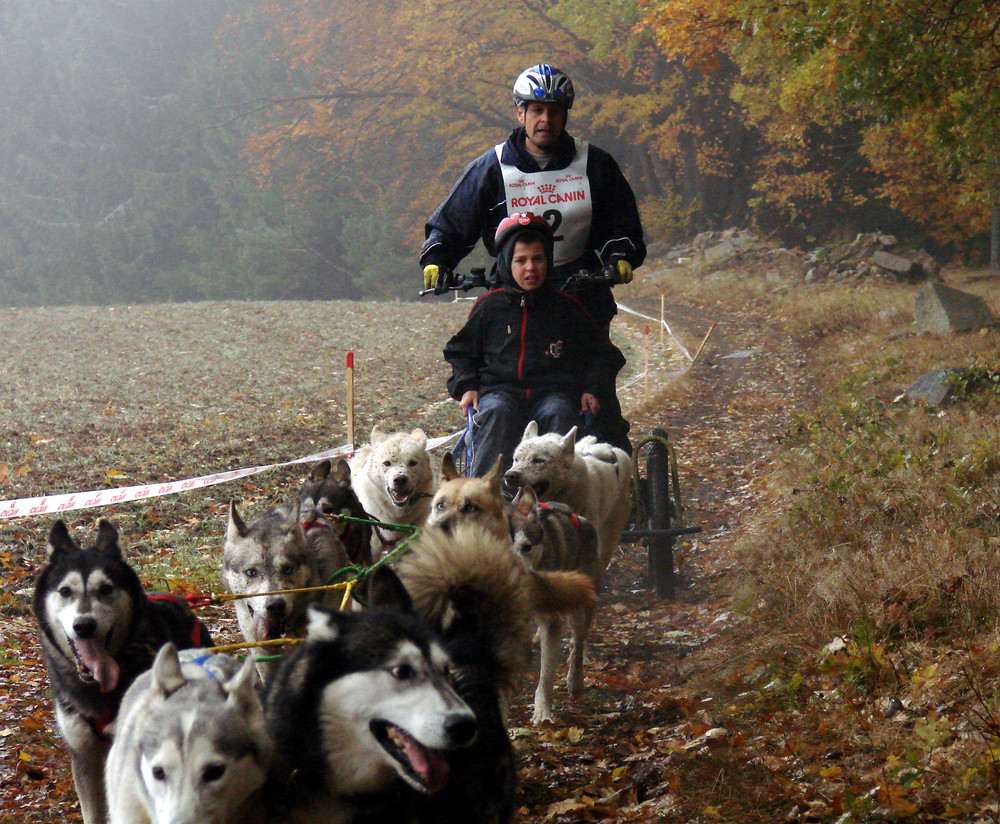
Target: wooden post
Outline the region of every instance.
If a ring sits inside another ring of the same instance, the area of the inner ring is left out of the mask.
[[[692,357],[691,361],[692,365],[699,355],[708,339],[711,333],[714,329],[717,323],[713,321],[710,327],[703,340],[699,346],[694,356]]]
[[[664,346],[665,311],[665,289],[661,288],[660,315],[660,346]]]
[[[347,416],[347,439],[353,453],[355,442],[354,419],[354,389],[353,385],[354,371],[354,352],[348,352],[346,363],[346,394]]]
[[[646,401],[649,397],[649,347],[650,329],[648,325],[645,326],[645,353],[644,384],[644,390]]]

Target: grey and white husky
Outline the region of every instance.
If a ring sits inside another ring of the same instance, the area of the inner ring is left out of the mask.
[[[99,521],[97,543],[85,549],[73,540],[63,520],[53,524],[48,539],[48,561],[37,580],[33,601],[59,729],[70,750],[74,781],[86,824],[96,824],[107,820],[107,806],[103,783],[104,766],[111,740],[110,736],[124,693],[134,680],[152,664],[156,650],[169,641],[182,648],[211,645],[213,640],[183,600],[166,593],[145,593],[136,573],[123,557],[116,528],[107,520]]]
[[[267,686],[267,714],[276,747],[275,786],[285,789],[276,806],[291,811],[279,818],[284,822],[412,821],[415,808],[450,784],[451,752],[470,746],[477,737],[477,718],[450,684],[452,664],[441,640],[417,614],[394,572],[381,566],[372,575],[368,598],[369,608],[359,612],[338,612],[314,605],[310,607],[307,640],[285,657]]]
[[[235,601],[235,609],[242,636],[250,643],[287,637],[300,638],[305,636],[307,606],[314,602],[336,607],[341,603],[343,593],[339,590],[303,592],[298,590],[330,584],[337,572],[351,564],[345,549],[328,520],[311,512],[308,532],[302,525],[298,503],[273,507],[247,522],[240,517],[235,501],[231,501],[223,554],[222,581],[230,593],[248,596]],[[259,660],[258,670],[263,678],[272,668],[269,661]]]
[[[598,554],[596,529],[587,519],[578,516],[567,504],[539,502],[530,485],[521,488],[505,509],[514,549],[530,570],[575,570],[584,573],[593,583],[595,591],[599,591],[603,569]],[[536,616],[540,637],[540,674],[534,698],[533,724],[552,719],[552,692],[561,649],[562,621],[561,616],[538,612]],[[568,662],[567,689],[575,699],[583,692],[583,663],[586,641],[592,625],[596,607],[596,600],[567,614],[571,630],[571,642]]]
[[[538,435],[537,423],[530,421],[514,453],[512,466],[505,474],[505,482],[514,489],[527,485],[531,486],[540,500],[563,502],[594,525],[598,535],[598,553],[603,567],[607,567],[631,512],[632,460],[626,452],[588,436],[576,441],[577,430],[575,426],[564,436],[553,433]]]
[[[124,697],[105,771],[111,824],[255,824],[264,820],[261,790],[266,779],[272,751],[252,660],[248,657],[243,665],[231,656],[187,650],[179,653],[172,643],[162,646],[151,668],[134,682]]]

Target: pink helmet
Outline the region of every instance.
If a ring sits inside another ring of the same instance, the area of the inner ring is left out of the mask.
[[[552,230],[548,222],[542,217],[529,212],[521,213],[514,212],[499,222],[494,238],[494,247],[498,249],[504,246],[511,235],[518,234],[523,231],[532,231],[541,235],[550,245],[552,241]]]

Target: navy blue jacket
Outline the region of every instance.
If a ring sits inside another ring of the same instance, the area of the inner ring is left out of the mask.
[[[495,255],[493,240],[497,225],[507,214],[503,177],[494,148],[490,148],[470,164],[442,203],[427,221],[420,259],[421,266],[432,264],[454,269],[481,238],[489,254]],[[623,255],[635,269],[643,263],[646,253],[641,222],[634,194],[614,158],[604,150],[590,144],[588,153],[587,172],[591,188],[593,211],[586,253],[578,259],[557,269],[551,277],[560,286],[564,277],[581,269],[595,269],[615,255]],[[600,325],[609,321],[616,308],[608,286],[589,286],[584,288],[572,287],[571,291],[578,296]],[[508,137],[502,150],[503,161],[525,172],[540,172],[535,159],[524,149],[525,129],[519,126]],[[547,170],[564,169],[571,163],[575,153],[574,139],[564,132],[555,148]]]
[[[538,289],[524,294],[509,284],[485,294],[474,304],[466,323],[445,345],[444,356],[454,370],[447,384],[450,395],[458,401],[466,391],[475,390],[482,395],[492,391],[503,390],[523,399],[531,399],[557,390],[577,398],[587,391],[600,398],[625,363],[625,358],[575,298],[553,288],[547,282]]]

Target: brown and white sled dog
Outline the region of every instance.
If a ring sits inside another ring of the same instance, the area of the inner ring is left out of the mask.
[[[534,723],[552,718],[551,705],[552,688],[560,650],[561,612],[566,612],[573,629],[573,645],[570,656],[569,688],[574,696],[579,696],[583,687],[582,664],[585,640],[593,619],[596,600],[591,598],[561,610],[543,593],[548,574],[553,572],[585,576],[595,593],[600,584],[601,568],[597,553],[595,528],[583,518],[576,518],[564,504],[553,504],[549,511],[537,505],[532,491],[518,493],[517,506],[505,504],[500,490],[502,457],[490,472],[481,478],[467,478],[459,475],[448,452],[442,461],[440,486],[433,499],[426,532],[435,526],[448,534],[459,534],[457,530],[479,529],[508,550],[511,559],[529,571],[528,580],[523,587],[529,598],[528,607],[541,635],[541,669],[535,697]]]
[[[596,530],[590,522],[574,513],[568,505],[556,502],[549,503],[539,502],[530,486],[521,488],[506,509],[514,550],[530,570],[571,570],[583,573],[592,581],[595,591],[599,590],[603,570],[598,555]],[[560,616],[538,613],[537,618],[540,640],[540,673],[534,699],[533,724],[552,719],[552,692],[561,650],[562,621]],[[567,616],[571,631],[571,643],[568,661],[567,690],[575,699],[583,692],[583,663],[586,641],[593,622],[596,605],[592,603],[575,610]]]
[[[598,536],[598,553],[602,569],[608,565],[629,517],[631,509],[632,461],[626,452],[588,436],[576,442],[576,427],[564,436],[552,433],[539,436],[536,423],[532,421],[527,425],[521,441],[515,451],[511,468],[505,473],[505,482],[512,488],[531,486],[539,500],[562,502],[594,525]]]
[[[256,824],[264,819],[262,788],[269,770],[272,749],[251,657],[243,663],[227,655],[188,650],[179,653],[172,643],[160,648],[151,669],[136,679],[124,697],[105,772],[111,824]]]
[[[375,520],[383,523],[422,526],[427,519],[434,482],[426,435],[421,429],[387,434],[378,426],[372,429],[370,443],[358,450],[349,462],[353,488],[363,508]],[[372,540],[372,555],[376,561],[407,537],[410,533],[381,526],[374,526]]]
[[[447,532],[459,524],[477,524],[487,531],[502,538],[509,534],[501,489],[503,456],[499,456],[492,470],[482,478],[466,477],[458,472],[451,452],[446,452],[441,461],[439,486],[431,500],[430,512],[425,525],[438,527]]]
[[[273,507],[245,523],[239,514],[235,501],[231,501],[223,554],[222,581],[230,593],[246,596],[235,601],[235,609],[242,636],[250,643],[287,637],[298,638],[305,636],[307,606],[314,601],[333,607],[340,606],[343,591],[334,589],[315,592],[288,591],[331,584],[336,572],[352,563],[328,520],[312,515],[308,533],[302,527],[298,503]],[[271,668],[270,661],[257,661],[261,678],[266,678]]]
[[[182,598],[165,593],[145,593],[136,573],[123,557],[117,531],[109,521],[101,519],[95,544],[84,549],[73,540],[63,520],[52,525],[48,540],[48,561],[37,579],[33,602],[59,730],[70,751],[74,782],[86,824],[98,824],[107,820],[107,805],[104,787],[104,769],[114,724],[125,692],[140,674],[151,666],[156,650],[169,641],[182,648],[212,645],[212,638]]]

